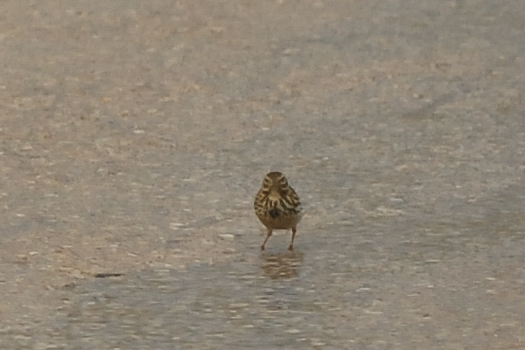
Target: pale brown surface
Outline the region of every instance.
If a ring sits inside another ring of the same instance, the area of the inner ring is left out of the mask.
[[[525,349],[525,246],[524,233],[525,107],[523,100],[525,81],[524,1],[475,0],[453,1],[128,1],[0,1],[0,223],[0,349],[158,348],[259,348],[440,349]],[[265,232],[252,211],[253,197],[268,170],[283,171],[308,207],[291,257],[283,253],[290,235],[273,237],[269,255],[260,256],[259,245]],[[133,315],[129,340],[120,327],[89,328]],[[99,308],[89,306],[105,290],[122,304]],[[123,280],[96,279],[96,273],[124,273]],[[148,318],[134,310],[154,299]],[[144,320],[161,320],[159,328],[142,327]],[[178,281],[183,281],[189,290],[176,291]],[[259,304],[257,291],[270,295]],[[216,303],[236,296],[242,301]]]

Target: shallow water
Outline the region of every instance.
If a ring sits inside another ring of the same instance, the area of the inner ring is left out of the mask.
[[[288,236],[276,236],[268,251],[262,253],[248,250],[235,261],[225,264],[195,266],[184,272],[167,269],[131,273],[121,277],[92,280],[78,285],[70,294],[71,310],[60,318],[64,327],[56,332],[70,348],[189,349],[251,348],[256,349],[403,349],[484,348],[488,336],[494,345],[516,342],[516,336],[523,333],[523,314],[525,278],[525,258],[522,253],[524,223],[521,217],[499,211],[497,227],[453,220],[423,227],[423,222],[395,222],[362,228],[335,225],[315,233],[305,233],[294,252],[284,251]],[[509,208],[515,206],[520,196],[509,190],[506,202]]]
[[[0,132],[0,224],[0,291],[6,301],[0,304],[0,348],[13,349],[400,349],[525,349],[525,212],[525,132],[523,95],[525,60],[523,33],[525,2],[480,0],[444,1],[389,0],[351,1],[176,1],[80,1],[70,0],[64,8],[42,0],[27,7],[13,1],[0,2],[0,27],[5,78],[0,86],[1,119]],[[290,233],[273,235],[265,252],[258,251],[266,233],[253,214],[253,198],[266,172],[281,170],[301,197],[307,213],[298,228],[294,253],[287,251]]]

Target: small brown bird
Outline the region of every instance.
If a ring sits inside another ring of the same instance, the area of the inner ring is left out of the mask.
[[[255,198],[254,204],[255,214],[259,219],[267,228],[267,236],[261,246],[261,250],[264,250],[267,242],[272,234],[273,230],[280,229],[285,230],[292,229],[292,235],[291,242],[288,249],[292,251],[298,223],[301,219],[303,214],[300,199],[283,174],[279,172],[269,172],[264,179],[262,185]]]

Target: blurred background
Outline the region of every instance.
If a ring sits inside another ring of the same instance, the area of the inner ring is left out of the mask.
[[[0,1],[0,294],[0,347],[7,349],[120,349],[517,349],[525,347],[524,170],[525,5],[524,1],[452,0],[201,1],[30,1]],[[253,198],[268,171],[283,171],[308,209],[299,227],[294,253],[286,251],[291,234],[283,232],[270,239],[266,252],[258,250],[266,232],[253,213]]]

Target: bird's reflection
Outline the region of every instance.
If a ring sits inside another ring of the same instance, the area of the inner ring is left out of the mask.
[[[264,276],[273,279],[291,279],[299,276],[299,270],[303,260],[304,253],[292,251],[293,252],[288,251],[275,254],[269,253],[261,255],[261,267]]]

